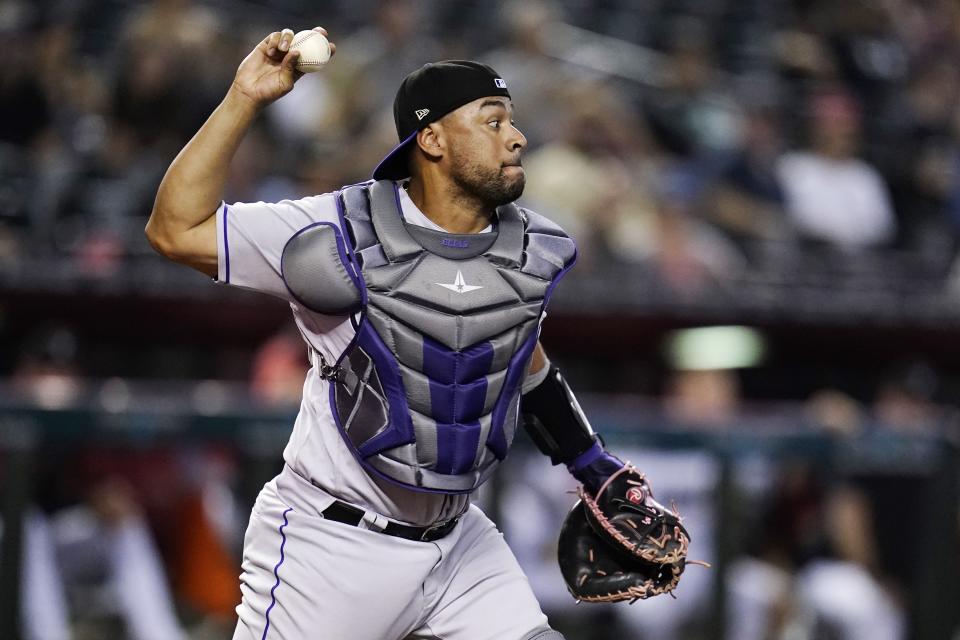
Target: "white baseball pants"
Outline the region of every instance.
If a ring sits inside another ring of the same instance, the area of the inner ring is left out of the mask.
[[[256,502],[245,537],[239,620],[233,640],[516,640],[563,637],[551,630],[526,578],[499,531],[477,507],[471,506],[451,533],[435,542],[412,541],[325,519],[320,514],[334,499],[287,468],[263,488]]]

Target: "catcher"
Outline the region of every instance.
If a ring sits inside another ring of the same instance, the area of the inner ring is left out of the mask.
[[[558,369],[547,361],[543,350],[537,349],[530,370],[536,369],[540,358],[545,365],[527,379],[521,406],[525,427],[540,451],[549,456],[554,464],[564,463],[575,478],[582,483],[577,492],[579,499],[564,521],[558,544],[558,558],[562,575],[573,598],[583,602],[630,602],[672,592],[677,586],[686,564],[690,538],[678,515],[655,500],[649,482],[635,467],[620,460],[604,449]]]
[[[237,639],[367,638],[558,640],[502,536],[470,498],[506,456],[517,428],[521,402],[539,447],[583,482],[582,501],[564,531],[561,554],[572,593],[582,600],[630,600],[672,590],[684,566],[688,537],[676,517],[654,501],[643,476],[603,450],[556,368],[550,364],[537,342],[549,295],[577,258],[573,240],[546,218],[515,204],[526,184],[521,158],[527,140],[517,127],[507,82],[489,66],[466,60],[428,63],[401,81],[393,106],[399,144],[373,171],[373,180],[298,200],[228,204],[222,201],[232,156],[262,108],[291,91],[300,76],[291,28],[267,36],[244,60],[225,99],[172,164],[163,181],[146,232],[161,254],[193,267],[226,284],[271,294],[287,301],[312,358],[300,411],[284,454],[285,468],[259,494],[245,538]]]

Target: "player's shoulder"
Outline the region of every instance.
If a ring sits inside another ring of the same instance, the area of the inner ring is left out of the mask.
[[[295,198],[287,198],[271,202],[264,201],[236,202],[225,204],[231,214],[238,213],[246,213],[256,216],[266,216],[270,214],[275,216],[322,220],[336,218],[337,212],[337,202],[335,193],[326,193]]]
[[[321,217],[328,217],[337,213],[337,192],[328,192],[323,194],[310,195],[295,199],[289,199],[283,200],[278,203],[297,208],[306,212],[316,214]]]

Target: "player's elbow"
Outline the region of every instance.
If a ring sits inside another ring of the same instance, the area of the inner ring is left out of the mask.
[[[145,228],[145,234],[149,243],[154,250],[165,257],[173,259],[176,253],[176,245],[169,233],[165,232],[161,225],[157,223],[157,213],[155,209]]]
[[[159,254],[172,261],[179,263],[190,263],[191,254],[184,234],[175,233],[166,225],[162,224],[162,219],[154,212],[145,228],[145,234],[150,245]]]
[[[195,268],[205,274],[215,278],[218,270],[218,251],[216,237],[216,217],[212,213],[206,220],[191,228],[184,229],[180,228],[155,207],[145,228],[145,234],[150,245],[161,255],[174,262]]]

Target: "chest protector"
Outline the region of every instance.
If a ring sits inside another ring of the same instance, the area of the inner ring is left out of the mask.
[[[391,180],[349,186],[337,194],[343,235],[334,225],[319,223],[302,230],[287,244],[282,257],[283,276],[291,293],[305,307],[321,313],[350,315],[358,332],[337,363],[320,372],[330,380],[330,406],[342,436],[366,471],[412,490],[466,494],[481,485],[506,455],[516,431],[520,390],[539,334],[540,321],[553,287],[576,259],[575,243],[551,221],[511,204],[499,208],[496,231],[484,234],[451,234],[407,224],[401,215],[397,187]]]

